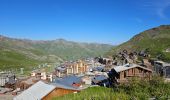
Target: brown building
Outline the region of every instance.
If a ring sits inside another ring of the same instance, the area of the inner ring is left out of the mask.
[[[114,70],[118,73],[117,80],[118,83],[127,82],[128,80],[129,79],[133,77],[137,77],[143,79],[143,78],[150,79],[152,74],[152,70],[148,68],[146,68],[136,64],[127,64],[123,66],[118,66],[114,67]]]
[[[60,77],[64,77],[66,75],[78,74],[85,73],[87,70],[88,72],[88,66],[84,61],[80,60],[79,60],[75,62],[68,62],[60,66],[55,69],[56,73],[57,76]]]
[[[80,91],[80,90],[74,88],[66,87],[61,86],[63,85],[54,84],[56,85],[50,84],[52,85],[48,84],[47,84],[41,81],[40,81],[36,83],[26,90],[24,91],[20,94],[14,97],[13,100],[50,100],[54,97],[61,96],[71,93],[76,93]]]
[[[83,73],[87,71],[87,65],[84,61],[80,60],[76,61],[78,62],[74,62],[67,65],[67,72],[68,76],[70,74],[78,74]]]
[[[42,100],[50,100],[55,97],[63,96],[67,94],[76,93],[81,91],[81,89],[75,88],[71,86],[67,86],[60,84],[53,84],[56,88],[49,93],[44,97],[43,96]]]

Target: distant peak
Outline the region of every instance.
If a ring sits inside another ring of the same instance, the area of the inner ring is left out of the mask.
[[[51,41],[58,42],[66,42],[67,40],[60,38],[59,39],[53,40]]]
[[[65,39],[61,38],[55,40],[59,41],[67,41]]]

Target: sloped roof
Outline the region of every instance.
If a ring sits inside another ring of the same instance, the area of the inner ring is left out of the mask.
[[[55,82],[51,84],[59,88],[61,88],[73,90],[82,90],[82,88],[72,86],[73,83],[81,83],[82,81],[81,77],[82,78],[83,77],[74,76],[76,75],[70,75],[72,76],[67,76],[61,79],[59,79],[55,80]]]
[[[92,81],[96,82],[94,81],[101,81],[106,79],[108,78],[104,75],[99,75],[94,77],[93,76]]]
[[[74,87],[66,84],[56,83],[51,83],[51,85],[53,85],[57,88],[61,88],[71,90],[75,90],[79,91],[83,89],[84,88]]]
[[[79,77],[74,75],[69,75],[71,76],[62,77],[64,78],[55,80],[55,83],[59,83],[69,85],[71,86],[73,83],[81,83],[82,80],[80,79],[83,77]]]
[[[129,69],[137,67],[150,71],[152,71],[152,70],[141,66],[136,64],[125,64],[127,65],[119,66],[114,67],[115,71],[118,72],[124,71]]]
[[[40,100],[48,94],[57,87],[54,87],[56,86],[45,84],[44,82],[40,81],[36,83],[32,86],[31,87],[24,91],[20,94],[14,97],[13,100]]]

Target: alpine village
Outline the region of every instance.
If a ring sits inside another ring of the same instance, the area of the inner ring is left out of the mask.
[[[138,34],[128,41],[120,45],[116,46],[107,45],[103,44],[79,44],[75,42],[68,41],[61,39],[53,41],[34,41],[30,40],[9,38],[4,36],[0,36],[0,52],[1,57],[0,60],[1,64],[0,79],[0,99],[5,100],[169,100],[170,98],[170,29],[170,25],[161,25],[161,26],[147,30],[139,34]],[[54,47],[57,46],[61,48],[68,49],[67,51]],[[53,52],[55,51],[62,55],[64,56],[59,56]],[[90,46],[91,46],[96,49],[91,49]],[[36,45],[36,46],[40,48],[33,47]],[[49,53],[50,49],[52,51]]]

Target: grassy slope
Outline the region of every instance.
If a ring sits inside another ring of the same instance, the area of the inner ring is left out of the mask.
[[[0,36],[0,69],[16,68],[20,68],[21,66],[29,69],[31,66],[35,66],[38,64],[44,63],[48,63],[59,62],[65,60],[70,60],[78,59],[78,58],[91,56],[92,57],[102,55],[110,49],[111,47],[110,45],[96,44],[79,43],[63,40],[44,41],[35,41],[27,40],[15,39],[2,36]]]
[[[31,59],[26,56],[15,51],[2,51],[1,49],[0,54],[0,68],[3,69],[7,69],[12,68],[14,67],[15,69],[23,67],[27,68],[29,68],[25,66],[29,66],[30,68],[36,65],[39,65],[37,64],[41,62],[37,61],[36,61],[32,59]]]
[[[153,57],[154,57],[159,54],[160,54],[160,53],[165,55],[165,60],[169,61],[170,59],[170,53],[165,53],[164,51],[168,48],[170,48],[170,26],[159,26],[161,27],[154,28],[150,30],[145,31],[133,37],[133,38],[126,42],[114,48],[109,52],[108,51],[108,55],[110,55],[114,54],[114,53],[124,49],[127,49],[131,51],[136,51],[143,50],[147,48],[149,48],[151,52],[150,52]]]
[[[80,93],[74,94],[70,94],[60,97],[56,97],[52,99],[54,100],[68,100],[69,97],[69,100],[147,100],[152,97],[156,98],[156,100],[170,100],[166,97],[169,97],[170,93],[170,85],[169,83],[165,83],[163,79],[159,77],[155,77],[155,76],[149,81],[145,80],[141,80],[135,79],[135,78],[130,81],[129,84],[123,84],[118,86],[118,88],[112,88],[114,89],[109,88],[99,87],[92,87],[82,91]]]

